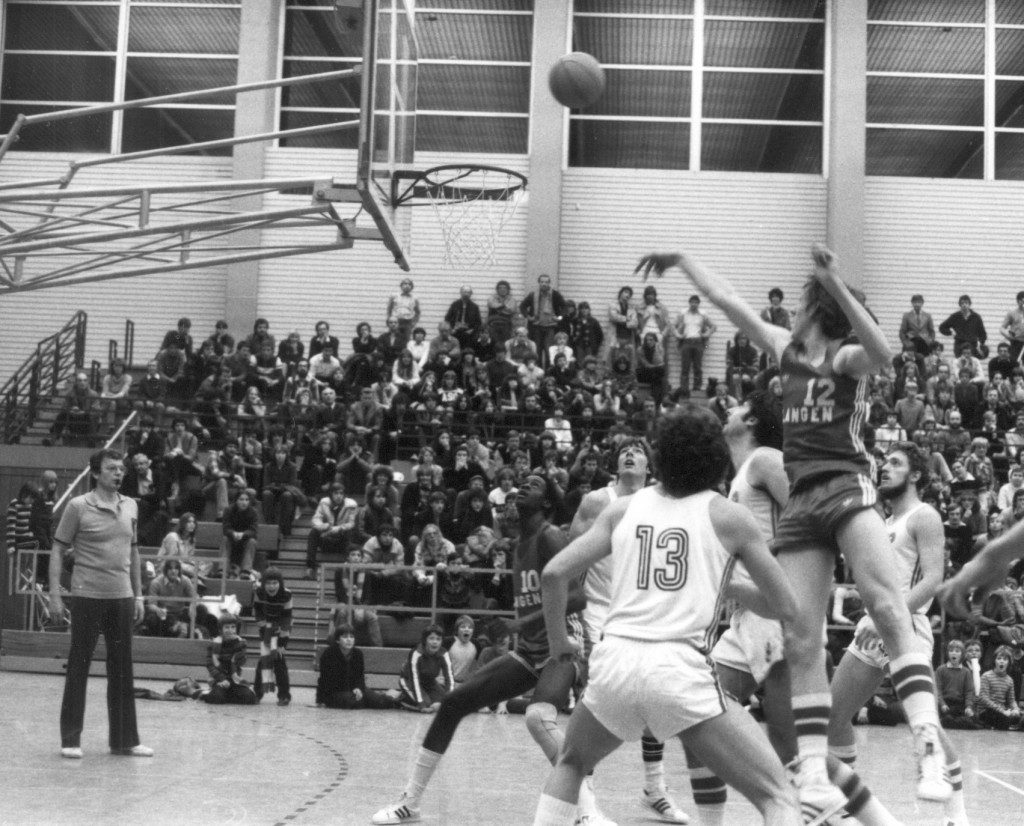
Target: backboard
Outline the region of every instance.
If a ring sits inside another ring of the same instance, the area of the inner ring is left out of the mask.
[[[419,52],[416,36],[414,0],[335,0],[339,26],[363,25],[363,71],[360,102],[360,119],[358,147],[357,187],[364,210],[373,218],[385,244],[403,269],[408,270],[408,232],[401,229],[401,224],[409,225],[408,215],[398,221],[391,199],[391,178],[396,169],[411,167],[414,161],[418,56]],[[361,21],[357,16],[361,5]]]

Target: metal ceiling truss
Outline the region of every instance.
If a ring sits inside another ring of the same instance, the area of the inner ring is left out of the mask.
[[[204,268],[350,248],[356,240],[383,240],[376,225],[357,225],[354,217],[341,217],[335,205],[350,201],[357,216],[363,205],[355,183],[338,187],[326,170],[323,179],[302,178],[210,181],[76,189],[71,186],[78,170],[296,136],[359,128],[358,119],[333,123],[73,161],[61,177],[17,181],[0,185],[0,293],[21,291]],[[359,67],[291,78],[194,91],[19,117],[0,143],[0,163],[16,143],[22,130],[36,124],[70,120],[113,111],[141,108],[216,95],[307,84],[362,74]],[[307,195],[306,205],[273,209],[254,208],[267,194]],[[303,228],[330,227],[335,239],[326,243],[301,242]]]

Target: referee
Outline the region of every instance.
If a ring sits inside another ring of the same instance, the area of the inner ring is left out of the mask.
[[[118,493],[125,470],[121,452],[103,448],[90,457],[90,472],[95,481],[95,489],[69,501],[56,529],[49,568],[51,610],[59,616],[63,609],[60,581],[63,554],[70,550],[75,562],[71,582],[71,641],[60,720],[62,758],[82,759],[81,744],[89,667],[100,631],[106,642],[107,701],[109,722],[109,744],[112,754],[151,758],[153,750],[139,743],[135,710],[132,659],[132,633],[134,624],[142,619],[144,612],[137,538],[137,502]]]

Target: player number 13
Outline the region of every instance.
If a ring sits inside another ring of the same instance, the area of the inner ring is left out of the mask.
[[[637,586],[639,590],[649,590],[652,578],[655,587],[664,591],[677,591],[685,585],[688,572],[688,534],[683,528],[669,528],[662,531],[655,537],[653,527],[648,525],[637,525],[636,536],[639,541],[638,573]],[[665,566],[652,567],[652,551],[654,547],[665,552],[664,556]]]

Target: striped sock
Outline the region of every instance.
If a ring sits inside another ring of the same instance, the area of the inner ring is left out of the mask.
[[[911,652],[890,660],[890,670],[892,683],[901,702],[911,728],[924,724],[938,727],[939,723],[935,697],[935,689],[934,678],[928,655],[921,653]]]
[[[965,800],[963,790],[963,775],[961,763],[957,758],[953,760],[947,760],[945,771],[952,787],[951,797],[944,803],[944,812],[948,819],[966,820],[967,815],[965,807]]]
[[[831,705],[831,694],[827,692],[797,695],[793,696],[792,701],[800,764],[800,774],[804,776],[813,775],[826,775],[826,759],[828,752],[827,731]]]
[[[846,811],[864,826],[900,826],[899,822],[892,815],[874,796],[858,775],[851,767],[837,759],[829,758],[828,767],[830,780],[836,785],[847,799]]]
[[[665,790],[663,755],[665,744],[645,734],[641,739],[642,751],[642,756],[645,778],[644,786],[645,790]]]
[[[727,799],[727,785],[707,767],[691,767],[689,771],[690,782],[694,800],[697,806],[702,808],[706,806],[723,806]]]
[[[830,756],[834,757],[843,763],[853,768],[856,762],[857,752],[856,745],[852,743],[848,745],[836,745],[830,744],[828,747],[828,752]]]

